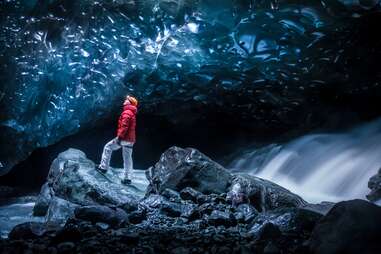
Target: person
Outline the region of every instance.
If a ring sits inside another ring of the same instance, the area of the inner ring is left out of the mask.
[[[104,147],[102,155],[101,162],[97,169],[104,174],[108,171],[111,157],[113,152],[121,148],[122,148],[123,162],[125,173],[124,179],[121,180],[122,184],[131,184],[131,175],[133,167],[133,163],[132,156],[133,146],[136,140],[135,130],[136,128],[136,116],[138,104],[138,100],[134,97],[128,95],[125,100],[123,106],[123,110],[119,118],[118,125],[117,133],[117,137],[108,142]]]

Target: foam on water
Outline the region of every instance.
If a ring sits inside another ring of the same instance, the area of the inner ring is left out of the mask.
[[[331,201],[337,201],[358,198],[365,199],[365,195],[370,191],[367,186],[369,178],[376,173],[381,166],[381,119],[375,121],[356,128],[344,133],[306,135],[282,146],[274,145],[258,150],[250,151],[234,161],[230,166],[235,170],[244,171],[275,182],[297,193],[310,202]]]

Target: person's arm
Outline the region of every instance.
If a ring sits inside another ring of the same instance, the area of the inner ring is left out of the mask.
[[[118,136],[117,134],[118,139],[122,139],[127,134],[130,124],[131,117],[128,115],[127,115],[122,118],[120,129],[119,127],[118,132]]]

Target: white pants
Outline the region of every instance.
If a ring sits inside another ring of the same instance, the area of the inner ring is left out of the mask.
[[[124,165],[125,174],[125,178],[131,179],[131,175],[133,167],[132,153],[133,149],[133,145],[134,143],[123,141],[121,141],[119,145],[116,138],[114,138],[114,139],[107,143],[104,148],[103,150],[102,157],[100,165],[101,168],[105,169],[109,169],[110,162],[113,151],[115,151],[121,148],[122,148],[123,159]]]

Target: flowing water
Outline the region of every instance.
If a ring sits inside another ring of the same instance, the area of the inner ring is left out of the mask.
[[[275,182],[302,196],[309,202],[336,201],[358,198],[365,199],[365,195],[370,192],[367,186],[369,178],[376,173],[381,166],[381,118],[373,122],[368,123],[343,133],[327,134],[317,134],[304,136],[284,145],[273,145],[247,152],[232,162],[230,168],[237,171],[246,172]]]

